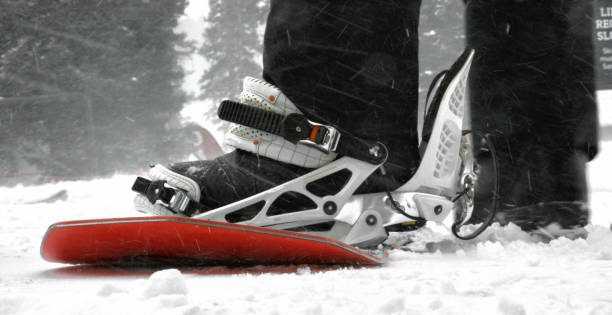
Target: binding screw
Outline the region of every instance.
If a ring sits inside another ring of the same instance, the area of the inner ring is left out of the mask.
[[[368,215],[365,220],[368,225],[372,226],[376,224],[377,222],[377,218],[373,215]]]
[[[380,147],[377,145],[373,145],[369,150],[370,155],[371,155],[377,158],[380,157]]]
[[[332,201],[329,201],[324,204],[323,209],[324,213],[328,215],[332,215],[336,213],[337,209],[337,205]]]
[[[434,212],[436,215],[440,215],[442,213],[443,209],[444,208],[440,205],[438,205],[434,208]]]
[[[296,130],[298,133],[302,131],[302,129],[299,125],[298,127],[297,125]]]

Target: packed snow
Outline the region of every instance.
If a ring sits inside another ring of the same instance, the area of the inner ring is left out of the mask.
[[[220,267],[198,269],[128,270],[81,268],[46,262],[39,256],[39,245],[47,227],[54,222],[75,219],[138,216],[131,208],[133,175],[117,175],[112,178],[0,189],[0,314],[310,314],[538,314],[612,314],[612,233],[609,226],[612,221],[612,186],[607,177],[610,172],[612,157],[612,142],[605,142],[601,155],[590,166],[592,224],[588,226],[589,236],[585,239],[571,240],[562,238],[546,243],[519,230],[516,226],[492,227],[476,240],[467,242],[454,240],[446,227],[433,225],[411,235],[413,251],[391,250],[388,262],[380,268],[325,268],[313,266],[232,269]],[[44,202],[47,197],[62,192],[55,202]],[[392,235],[395,240],[402,240],[407,235]]]

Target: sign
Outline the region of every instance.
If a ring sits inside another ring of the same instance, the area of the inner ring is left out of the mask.
[[[595,4],[594,21],[594,30],[595,62],[597,81],[596,80],[597,89],[612,89],[612,0],[597,0]]]

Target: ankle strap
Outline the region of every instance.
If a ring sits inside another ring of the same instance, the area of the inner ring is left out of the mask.
[[[225,100],[219,105],[218,114],[221,119],[248,127],[253,128],[279,136],[294,144],[303,144],[316,149],[326,154],[335,153],[348,156],[373,164],[381,164],[386,160],[388,153],[386,148],[382,143],[364,140],[353,136],[347,133],[341,133],[336,127],[313,122],[307,119],[304,115],[293,113],[286,116],[266,110],[233,101]]]

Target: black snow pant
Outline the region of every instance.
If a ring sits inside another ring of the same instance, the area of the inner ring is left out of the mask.
[[[500,209],[511,213],[514,208],[549,202],[587,202],[587,188],[584,165],[596,155],[598,123],[594,86],[592,34],[592,0],[539,0],[535,1],[469,0],[466,9],[466,26],[467,44],[476,49],[477,54],[472,66],[469,85],[472,114],[472,129],[481,134],[489,134],[496,152],[500,174]],[[481,190],[481,198],[490,198],[489,187]],[[486,157],[486,145],[478,149]]]
[[[389,155],[385,166],[387,175],[374,174],[358,189],[357,193],[380,192],[397,188],[409,180],[419,163],[417,123],[418,97],[418,21],[420,0],[378,0],[272,0],[264,40],[264,79],[280,88],[311,121],[336,125],[341,131],[363,139],[380,141],[388,147]],[[210,161],[176,163],[169,166],[175,171],[191,177],[200,184],[203,198],[199,201],[210,208],[222,206],[266,190],[304,174],[310,170],[272,160],[239,149]],[[332,181],[317,188],[322,191],[334,191],[339,184]],[[281,198],[287,208],[299,208],[295,201]]]
[[[394,189],[407,181],[415,171],[419,163],[417,123],[418,97],[418,23],[420,0],[290,0],[272,0],[270,13],[267,22],[264,45],[264,79],[280,88],[311,121],[333,124],[345,132],[363,139],[380,141],[386,145],[390,155],[385,165],[390,177],[389,188]]]
[[[594,95],[591,28],[592,0],[539,0],[535,1],[471,0],[466,3],[467,45],[476,49],[477,53],[470,77],[470,85],[473,128],[478,134],[489,134],[497,153],[502,210],[550,201],[587,201],[585,163],[597,153],[597,116]],[[279,87],[311,120],[334,124],[358,137],[381,141],[390,148],[389,164],[399,184],[409,178],[419,161],[417,150],[418,26],[420,0],[386,1],[273,0],[265,35],[264,78]],[[491,200],[491,186],[479,185],[480,194]],[[494,176],[482,174],[483,182]]]

